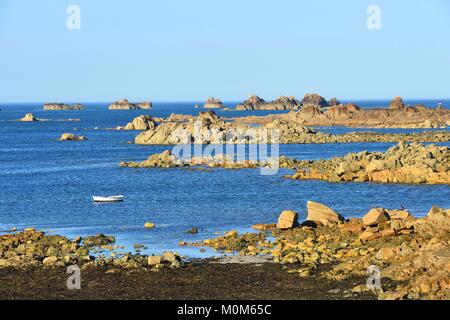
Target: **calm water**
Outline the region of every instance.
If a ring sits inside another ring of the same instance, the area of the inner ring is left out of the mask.
[[[153,111],[108,111],[105,104],[88,105],[87,111],[40,111],[41,105],[2,105],[0,113],[0,134],[3,140],[0,149],[0,229],[30,226],[68,236],[89,235],[101,232],[115,235],[118,243],[124,245],[132,252],[134,242],[145,244],[149,254],[171,249],[190,256],[205,256],[213,254],[211,250],[201,253],[198,248],[184,248],[176,246],[179,240],[191,241],[212,237],[215,233],[233,229],[247,231],[253,223],[274,222],[282,210],[294,209],[304,217],[307,199],[322,202],[348,217],[362,215],[375,206],[394,208],[404,206],[417,215],[424,215],[432,205],[450,207],[450,186],[396,185],[349,183],[335,184],[318,181],[294,181],[281,178],[290,171],[280,171],[276,176],[261,176],[259,170],[230,170],[216,169],[207,172],[203,171],[172,169],[132,169],[118,167],[119,161],[144,160],[148,155],[167,149],[162,146],[138,146],[130,144],[137,132],[101,130],[125,124],[139,114],[147,113],[156,116],[166,116],[173,112],[195,114],[200,110],[192,108],[195,103],[177,104],[155,104]],[[302,159],[329,158],[363,150],[384,151],[393,144],[354,144],[307,145],[280,145],[280,154]],[[80,122],[51,121],[47,122],[25,123],[6,121],[19,118],[29,111],[39,118],[56,119],[79,118]],[[127,201],[113,204],[94,204],[90,197],[96,194],[124,194]],[[60,142],[56,139],[64,132],[74,132],[87,136],[90,140],[81,142]],[[152,230],[143,229],[145,221],[153,221],[157,227]],[[193,226],[201,231],[196,235],[185,234]],[[222,115],[245,115],[250,113],[240,112],[221,112]]]

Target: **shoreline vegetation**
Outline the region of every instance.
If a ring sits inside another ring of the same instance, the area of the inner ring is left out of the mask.
[[[16,285],[0,287],[0,297],[13,298],[140,298],[305,299],[450,299],[450,210],[433,206],[424,218],[415,218],[405,208],[391,209],[376,207],[357,218],[348,218],[321,203],[308,200],[306,221],[298,221],[298,213],[291,210],[282,211],[278,220],[268,224],[252,221],[255,232],[242,234],[232,230],[219,237],[198,242],[180,241],[179,246],[210,247],[222,253],[221,258],[190,260],[170,250],[158,255],[140,255],[143,245],[135,244],[135,255],[115,244],[114,236],[101,234],[72,239],[59,235],[49,235],[31,228],[20,231],[14,229],[0,236],[0,281]],[[151,155],[142,162],[120,162],[120,167],[151,168],[216,167],[235,169],[272,167],[275,161],[279,167],[295,170],[289,179],[315,179],[333,182],[364,182],[426,184],[450,184],[450,148],[443,146],[423,145],[418,142],[450,142],[449,130],[406,133],[355,132],[340,134],[330,134],[314,130],[311,126],[335,126],[373,128],[397,128],[444,129],[450,125],[450,110],[441,107],[431,108],[422,105],[406,106],[400,97],[395,97],[387,108],[363,109],[354,104],[342,104],[335,98],[328,100],[317,94],[307,94],[301,101],[293,97],[284,97],[268,102],[253,94],[234,110],[289,110],[289,113],[221,119],[213,110],[201,111],[197,116],[173,114],[165,119],[142,115],[115,129],[141,131],[135,138],[135,145],[215,144],[255,144],[270,143],[293,144],[371,142],[392,142],[399,143],[385,152],[360,152],[325,160],[298,160],[285,157],[255,161],[249,160],[236,161],[225,155],[180,159],[169,150]],[[65,288],[66,268],[72,265],[80,266],[86,290],[69,291]],[[132,103],[125,99],[110,104],[109,110],[131,110],[152,109],[152,102]],[[371,289],[366,284],[369,269],[375,266],[381,273],[381,288]],[[44,104],[44,110],[84,110],[83,105]],[[228,110],[218,98],[209,98],[202,108]],[[80,141],[88,138],[65,132],[60,136],[59,141]],[[17,122],[59,121],[38,118],[29,112]],[[149,222],[144,227],[150,230],[158,227]],[[158,288],[149,292],[149,283]]]

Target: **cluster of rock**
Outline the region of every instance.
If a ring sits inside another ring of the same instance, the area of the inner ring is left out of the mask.
[[[109,251],[118,249],[120,247],[111,245],[115,241],[114,237],[101,234],[84,238],[78,237],[72,240],[62,236],[54,235],[45,235],[45,233],[30,228],[22,232],[0,235],[0,268],[5,267],[21,268],[32,267],[65,267],[71,265],[77,265],[81,268],[98,267],[107,267],[109,272],[119,269],[129,269],[147,271],[155,271],[165,267],[177,268],[181,266],[181,258],[178,254],[171,252],[164,252],[162,256],[147,256],[138,254],[124,253],[113,253],[109,256],[102,254],[95,255],[92,253],[98,249]]]
[[[155,128],[156,126],[156,120],[150,116],[148,115],[140,115],[124,126],[120,126],[115,129],[120,130],[133,130],[140,131],[151,130]]]
[[[209,109],[216,108],[223,108],[224,106],[221,100],[220,99],[216,99],[212,97],[211,97],[207,99],[203,106],[203,108]]]
[[[260,224],[253,226],[259,230],[271,230],[275,240],[268,241],[266,232],[239,235],[235,230],[215,239],[208,239],[198,243],[184,243],[181,245],[207,246],[229,252],[238,250],[240,255],[250,256],[271,254],[275,262],[282,263],[288,266],[288,273],[298,273],[300,277],[322,276],[335,281],[339,281],[355,276],[367,278],[369,267],[375,266],[381,268],[381,288],[372,288],[367,286],[366,281],[354,287],[353,292],[358,293],[372,290],[381,299],[450,299],[450,259],[449,255],[450,209],[433,207],[425,218],[415,218],[406,209],[392,210],[381,208],[373,208],[362,218],[353,218],[347,219],[330,208],[320,203],[309,201],[307,205],[307,220],[301,223],[298,222],[298,214],[291,210],[282,212],[277,224]],[[330,266],[327,268],[318,268],[321,266]],[[392,280],[386,283],[386,279]]]
[[[47,103],[43,105],[43,110],[52,111],[60,111],[65,110],[63,111],[74,110],[85,110],[85,106],[81,104],[73,104],[55,103]]]
[[[109,110],[132,110],[151,109],[152,107],[152,103],[150,102],[130,103],[127,99],[123,99],[117,101],[113,103],[109,106]]]
[[[134,168],[165,168],[188,167],[196,166],[219,167],[227,169],[234,169],[255,168],[265,166],[273,166],[274,159],[271,158],[265,161],[249,160],[239,160],[223,154],[219,154],[214,156],[207,156],[193,157],[186,159],[179,158],[172,154],[170,150],[166,150],[161,153],[151,155],[145,160],[141,162],[120,162],[119,166]],[[294,161],[287,158],[282,158],[282,166],[286,167],[290,165],[290,161]]]
[[[416,183],[439,184],[450,184],[450,148],[445,146],[425,145],[414,143],[409,144],[401,142],[384,153],[363,151],[363,152],[349,154],[343,157],[336,157],[328,160],[306,161],[301,161],[297,164],[298,170],[295,174],[289,177],[295,179],[313,179],[324,180],[332,182],[349,181],[369,181],[385,183]]]
[[[251,95],[249,98],[242,103],[236,106],[236,110],[241,111],[267,110],[297,110],[300,106],[300,102],[294,97],[290,97],[282,96],[273,101],[267,102],[263,99],[255,95]]]
[[[79,136],[72,133],[63,133],[59,139],[59,141],[80,141],[87,140],[87,137],[83,136]]]
[[[332,134],[319,132],[307,127],[297,121],[282,118],[276,119],[262,126],[255,126],[227,121],[216,115],[213,110],[202,112],[196,117],[170,117],[156,124],[155,119],[150,120],[149,129],[139,134],[135,139],[135,144],[158,145],[195,144],[243,144],[276,143],[295,144],[318,143],[339,143],[362,142],[398,142],[402,141],[421,142],[437,142],[450,141],[450,131],[442,131],[410,133],[397,133],[354,132],[343,134]]]
[[[328,102],[322,97],[315,94],[305,96],[301,103],[301,108],[297,111],[292,111],[287,114],[277,115],[242,117],[234,120],[241,123],[266,124],[276,119],[298,122],[307,126],[341,126],[375,128],[444,128],[450,125],[450,109],[446,109],[442,107],[434,108],[429,108],[421,104],[413,106],[406,106],[400,97],[396,97],[387,108],[377,108],[363,109],[356,105],[351,103],[347,104],[342,104],[335,100],[331,100]]]

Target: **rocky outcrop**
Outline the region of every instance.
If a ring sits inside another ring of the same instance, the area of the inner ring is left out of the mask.
[[[155,119],[147,115],[142,115],[135,118],[125,126],[123,127],[117,127],[117,130],[141,130],[139,131],[151,130],[155,128],[156,127],[156,123]]]
[[[109,106],[109,110],[132,110],[151,109],[152,107],[152,103],[150,102],[130,103],[127,99],[123,99],[117,101],[113,103]]]
[[[61,141],[78,141],[87,140],[87,137],[83,136],[78,136],[72,133],[63,133],[59,139]]]
[[[216,99],[212,97],[211,97],[207,99],[203,106],[203,108],[211,109],[212,108],[223,108],[224,106],[221,100],[220,99]]]
[[[352,103],[346,104],[331,105],[326,107],[322,99],[318,98],[309,98],[305,101],[313,101],[313,103],[308,103],[302,104],[301,108],[296,112],[291,112],[284,114],[261,116],[254,116],[234,118],[237,123],[258,124],[266,124],[275,120],[294,121],[307,126],[339,126],[373,128],[444,128],[449,126],[450,122],[450,109],[442,108],[430,108],[423,105],[409,106],[405,106],[400,98],[394,99],[389,108],[373,108],[363,109]]]
[[[26,122],[32,122],[39,121],[39,119],[35,117],[32,113],[28,113],[23,117],[21,118],[17,121]]]
[[[362,142],[398,142],[402,141],[423,142],[435,142],[450,141],[450,131],[435,132],[425,132],[405,134],[396,134],[365,132],[355,132],[336,135],[319,132],[305,126],[301,123],[290,118],[277,119],[263,126],[255,126],[225,121],[210,110],[206,112],[200,112],[197,117],[176,118],[173,122],[169,117],[153,128],[143,132],[135,138],[135,144],[157,144],[164,145],[187,144],[225,144],[229,143],[234,144],[266,143],[271,142],[303,144],[310,143],[339,143]]]
[[[251,95],[250,97],[241,104],[236,105],[236,110],[240,111],[269,110],[297,110],[300,106],[300,102],[294,97],[290,97],[282,96],[273,101],[267,102],[263,99],[255,95]]]
[[[219,154],[214,156],[201,156],[184,159],[179,158],[172,154],[170,150],[167,150],[161,153],[150,155],[148,159],[141,162],[121,162],[119,165],[123,167],[140,168],[169,168],[182,167],[205,166],[213,168],[215,167],[219,167],[227,169],[235,169],[256,168],[266,166],[273,166],[275,159],[269,159],[265,161],[249,160],[244,160],[234,159],[231,157],[223,154]],[[280,158],[280,167],[287,167],[293,164],[286,158]]]
[[[301,103],[302,106],[306,106],[310,105],[318,107],[326,107],[329,105],[325,98],[318,94],[314,93],[307,93],[302,100]]]
[[[365,151],[357,153],[349,154],[345,157],[335,158],[328,160],[306,161],[302,161],[297,165],[299,169],[291,178],[296,179],[313,179],[326,180],[331,182],[350,181],[368,181],[386,183],[415,183],[438,184],[450,184],[450,148],[444,146],[426,145],[415,143],[408,144],[401,142],[384,153],[378,152],[369,152]]]
[[[60,111],[77,110],[77,111],[81,110],[85,110],[85,106],[84,106],[80,104],[74,104],[54,103],[47,103],[43,105],[43,110],[52,111]]]
[[[396,96],[390,103],[388,108],[391,109],[404,109],[405,107],[405,106],[401,97],[400,96]],[[423,109],[422,107],[421,109]]]

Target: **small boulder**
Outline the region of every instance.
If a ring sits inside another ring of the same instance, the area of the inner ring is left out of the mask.
[[[40,121],[31,113],[29,113],[27,114],[23,117],[19,119],[19,121],[24,122],[31,122]]]
[[[290,229],[298,226],[298,214],[294,211],[290,210],[286,210],[281,213],[278,220],[276,227],[280,229]]]
[[[47,266],[51,266],[55,264],[58,260],[59,259],[55,256],[52,256],[44,258],[43,263],[43,264]]]
[[[388,221],[390,218],[388,214],[384,208],[373,208],[362,218],[363,224],[367,226],[377,224],[383,222]]]
[[[320,203],[312,201],[308,201],[307,204],[307,210],[308,214],[307,216],[307,220],[312,221],[317,221],[321,222],[325,225],[331,222],[335,222],[344,221],[344,218],[340,215],[330,208]]]
[[[144,224],[144,228],[151,229],[155,228],[155,224],[152,222],[147,222]]]
[[[148,265],[152,266],[161,264],[162,258],[161,256],[149,256],[148,259]]]
[[[172,252],[168,251],[167,251],[163,253],[162,258],[162,262],[168,262],[172,263],[180,260],[180,257]]]

